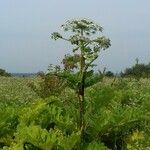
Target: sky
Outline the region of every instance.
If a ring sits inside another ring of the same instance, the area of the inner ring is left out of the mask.
[[[45,71],[49,64],[59,64],[65,54],[71,53],[71,46],[67,43],[63,41],[53,41],[50,37],[51,33],[55,31],[60,31],[60,26],[68,20],[78,18],[85,18],[90,19],[102,26],[104,29],[103,34],[111,39],[111,47],[101,53],[99,59],[94,63],[98,64],[97,68],[102,70],[104,67],[116,73],[135,64],[135,59],[138,58],[140,63],[146,63],[150,62],[150,8],[149,10],[150,0],[0,0],[0,68],[4,68],[9,72],[15,72],[19,73]]]

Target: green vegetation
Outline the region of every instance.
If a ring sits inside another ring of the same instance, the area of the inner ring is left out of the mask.
[[[29,78],[13,77],[0,77],[0,103],[4,104],[4,103],[8,104],[9,102],[12,106],[12,104],[22,105],[25,104],[25,105],[31,101],[32,101],[38,97],[37,94],[34,93],[29,89],[28,84],[30,84],[32,82],[38,83],[38,78]]]
[[[130,68],[126,68],[123,74],[122,72],[121,75],[123,77],[129,77],[142,78],[140,77],[146,78],[150,77],[150,63],[148,64],[139,64],[138,61],[135,65]]]
[[[135,150],[149,150],[150,144],[149,122],[150,92],[149,94],[150,86],[150,81],[147,79],[139,79],[141,80],[116,78],[115,82],[111,79],[104,77],[102,81],[86,89],[85,94],[86,102],[85,121],[86,119],[85,132],[85,143],[80,144],[81,141],[80,136],[81,133],[77,123],[79,120],[79,115],[77,103],[78,99],[74,91],[69,88],[64,88],[60,95],[48,97],[44,99],[38,98],[34,92],[25,84],[29,80],[37,84],[37,80],[33,79],[19,78],[2,78],[3,82],[1,85],[7,92],[9,99],[6,97],[1,97],[0,106],[0,147],[4,149],[16,150],[27,149],[34,150],[39,149],[43,150],[56,149],[98,149],[102,150],[109,149],[119,149],[123,148],[124,150],[128,149]],[[18,92],[21,98],[16,99],[14,94]],[[11,86],[11,91],[6,89]],[[17,91],[23,86],[23,90]],[[18,81],[22,83],[20,87]],[[4,86],[6,82],[8,87]],[[15,99],[12,99],[13,95]]]
[[[61,39],[66,41],[70,43],[74,46],[73,51],[73,55],[66,55],[64,60],[63,61],[64,67],[63,74],[68,74],[63,77],[68,81],[71,82],[71,83],[74,87],[75,91],[77,94],[79,101],[79,107],[78,111],[80,112],[79,119],[79,124],[81,132],[81,138],[84,142],[85,123],[86,124],[84,117],[85,113],[85,88],[87,87],[86,80],[93,75],[93,67],[95,66],[93,63],[98,57],[101,50],[104,50],[110,47],[110,40],[104,36],[100,36],[95,37],[97,32],[102,32],[103,28],[100,26],[91,21],[84,19],[79,19],[78,20],[66,21],[68,22],[61,27],[66,31],[70,31],[73,33],[67,38],[62,36],[60,33],[56,32],[52,33],[52,38],[56,40]],[[75,81],[70,80],[70,76]],[[92,84],[88,84],[89,87]],[[75,71],[73,70],[76,69]]]
[[[94,34],[98,31],[102,31],[102,28],[92,22],[85,20],[74,20],[62,26],[66,32],[69,30],[73,31],[73,35],[68,38],[64,38],[60,33],[55,32],[51,35],[55,39],[59,38],[67,41],[74,45],[73,55],[67,54],[62,61],[63,67],[50,65],[47,74],[40,72],[37,77],[0,77],[0,149],[3,150],[150,150],[150,114],[149,110],[150,106],[150,82],[149,78],[130,78],[114,77],[113,73],[109,71],[105,72],[94,73],[93,68],[94,66],[93,61],[98,57],[100,50],[107,49],[110,45],[110,40],[103,37],[96,38],[96,35],[92,36]]]
[[[10,77],[11,75],[11,74],[7,72],[3,69],[0,68],[0,76]]]

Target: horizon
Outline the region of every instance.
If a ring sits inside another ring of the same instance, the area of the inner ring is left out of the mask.
[[[110,38],[112,46],[107,50],[102,52],[95,63],[99,67],[95,67],[102,70],[104,67],[113,72],[122,72],[125,68],[130,67],[135,64],[135,59],[139,57],[139,63],[143,63],[146,64],[150,62],[150,52],[149,48],[150,30],[149,31],[150,22],[149,18],[150,14],[150,8],[149,10],[150,1],[146,0],[137,0],[129,1],[131,0],[122,1],[116,0],[115,2],[112,0],[94,0],[88,2],[84,0],[81,3],[79,0],[73,1],[66,0],[62,2],[58,0],[44,1],[39,0],[35,1],[22,1],[16,0],[12,1],[7,0],[3,1],[0,1],[0,24],[1,22],[0,31],[0,68],[1,68],[13,73],[33,73],[46,70],[49,64],[60,64],[61,61],[64,55],[71,52],[71,46],[62,41],[54,41],[50,39],[50,35],[52,32],[59,31],[61,25],[70,19],[77,18],[88,18],[101,25],[104,29],[103,34]]]
[[[16,75],[14,74],[37,74],[39,72],[46,72],[47,70],[46,71],[42,70],[41,70],[37,72],[9,72],[7,69],[6,72]],[[122,73],[120,72],[124,72],[127,68],[133,67],[131,66],[127,66],[127,67],[122,70],[121,70],[117,72],[115,72],[111,70],[108,70],[106,67],[106,72],[109,71],[110,71],[115,74],[117,74],[115,75]],[[148,65],[150,62],[150,61],[147,63],[143,63],[141,62],[137,64],[143,64]],[[98,70],[94,70],[95,73],[99,71],[99,69]],[[100,71],[104,71],[102,69],[104,69],[103,67]],[[136,63],[136,62],[132,65],[134,66]],[[4,68],[0,68],[1,69],[6,69]]]

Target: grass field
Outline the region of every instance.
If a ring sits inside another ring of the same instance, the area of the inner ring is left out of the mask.
[[[59,96],[51,96],[45,99],[42,99],[28,87],[29,82],[33,82],[37,83],[39,79],[35,78],[29,78],[17,77],[11,78],[0,77],[0,149],[11,150],[22,150],[26,149],[31,150],[38,150],[63,149],[65,150],[78,149],[79,135],[80,134],[76,123],[78,119],[77,104],[77,98],[72,90],[67,88],[62,91]],[[86,111],[85,115],[86,123],[86,131],[87,141],[91,141],[90,144],[84,145],[85,149],[104,150],[112,149],[116,146],[118,150],[122,148],[124,150],[150,150],[150,114],[149,110],[150,106],[150,79],[140,79],[140,80],[125,78],[127,79],[117,78],[116,80],[105,77],[103,81],[87,89],[86,90]]]
[[[31,78],[15,77],[10,78],[4,77],[0,77],[0,104],[1,102],[6,103],[13,103],[24,104],[29,102],[37,98],[36,92],[35,94],[28,86],[29,83],[37,80],[35,78]]]

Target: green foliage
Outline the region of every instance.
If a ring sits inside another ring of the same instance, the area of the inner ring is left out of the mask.
[[[66,71],[70,71],[69,72],[74,70],[75,69],[79,68],[78,67],[77,63],[80,61],[80,55],[79,54],[75,54],[74,56],[69,55],[65,55],[65,57],[62,62],[64,67],[65,72]]]
[[[35,92],[31,91],[28,85],[30,82],[34,82],[36,83],[38,82],[38,78],[29,78],[13,77],[9,78],[5,77],[0,77],[0,105],[1,103],[6,106],[9,105],[16,105],[20,106],[25,105],[29,103],[35,99],[38,98],[37,94]]]
[[[0,76],[10,77],[11,75],[11,74],[7,72],[3,69],[0,68]]]
[[[105,76],[110,77],[114,77],[114,73],[110,71],[107,71],[105,74]]]
[[[31,145],[32,144],[33,146],[43,150],[48,150],[61,148],[65,150],[71,150],[75,145],[79,139],[80,137],[80,133],[72,133],[71,135],[65,136],[63,132],[61,130],[57,129],[47,131],[46,129],[42,129],[40,126],[30,125],[28,128],[27,126],[23,127],[21,126],[18,130],[16,137],[16,141],[17,139],[18,143],[21,143],[23,148],[23,146],[24,146],[28,147],[27,143]]]
[[[93,142],[91,143],[89,143],[86,149],[89,150],[110,150],[105,146],[103,145],[105,144]]]
[[[69,21],[61,27],[66,31],[72,31],[73,35],[66,39],[60,34],[56,32],[52,33],[52,38],[57,39],[62,39],[67,41],[74,45],[73,54],[75,55],[66,55],[63,61],[64,68],[62,69],[58,66],[50,66],[47,74],[40,73],[36,80],[29,80],[35,82],[29,86],[34,90],[30,91],[28,84],[29,79],[12,78],[10,79],[2,78],[0,84],[1,93],[0,98],[0,149],[9,150],[91,150],[89,149],[98,150],[146,150],[150,149],[150,117],[149,119],[150,97],[150,81],[147,79],[140,79],[116,78],[113,80],[110,78],[106,78],[105,72],[98,74],[94,74],[93,68],[94,66],[93,62],[98,56],[100,51],[104,50],[110,46],[110,40],[102,36],[96,38],[94,34],[98,31],[102,32],[102,27],[91,21],[84,19]],[[8,86],[6,81],[11,81]]]
[[[11,133],[13,133],[17,124],[18,120],[17,122],[17,109],[12,107],[6,107],[1,105],[0,108],[1,121],[0,122],[0,136],[3,136],[9,134],[7,135],[11,135]]]
[[[150,120],[148,117],[149,112],[148,109],[145,109],[145,106],[149,107],[150,105],[148,98],[146,101],[145,97],[149,98],[149,94],[148,94],[145,89],[148,88],[141,83],[142,87],[137,86],[137,82],[132,81],[132,82],[126,81],[128,82],[127,87],[121,88],[123,89],[118,89],[117,85],[116,85],[112,87],[108,87],[105,85],[99,85],[89,89],[87,97],[89,101],[88,100],[87,106],[88,110],[86,115],[86,119],[88,120],[87,124],[87,128],[86,133],[87,131],[88,140],[90,140],[97,138],[101,140],[103,142],[110,148],[114,148],[120,149],[124,147],[127,143],[126,142],[126,136],[137,130],[144,131],[144,133],[150,132],[149,131],[149,126]],[[144,149],[145,145],[141,145]],[[145,141],[143,138],[144,142],[142,143],[146,142],[146,138]]]
[[[139,63],[136,64],[130,68],[125,68],[127,69],[123,72],[125,73],[121,73],[121,76],[126,77],[127,76],[131,76],[137,78],[145,77],[143,78],[148,77],[150,77],[150,63],[148,64],[137,64]]]
[[[85,119],[84,121],[85,109],[85,97],[84,93],[85,89],[87,86],[91,86],[93,81],[96,81],[96,79],[91,82],[88,79],[88,85],[86,82],[87,77],[88,77],[93,74],[93,70],[90,70],[95,66],[93,63],[98,57],[101,50],[104,50],[110,47],[110,40],[104,36],[97,35],[99,36],[93,35],[99,33],[97,32],[102,32],[102,27],[92,21],[85,19],[76,19],[74,20],[68,21],[63,25],[61,26],[66,33],[66,31],[70,31],[73,33],[68,37],[66,38],[59,33],[57,32],[52,33],[52,39],[57,40],[57,39],[61,39],[66,41],[75,47],[72,49],[73,55],[66,55],[64,59],[63,60],[64,67],[64,71],[71,74],[69,76],[65,76],[65,79],[70,82],[71,81],[71,85],[75,91],[78,97],[79,101],[78,107],[79,117],[79,125],[81,130],[81,138],[84,142]],[[70,78],[70,77],[74,77],[75,78]],[[76,69],[76,71],[73,70]]]
[[[64,108],[59,106],[60,104],[57,103],[58,99],[55,97],[50,97],[50,98],[43,100],[45,101],[39,99],[36,103],[35,101],[31,106],[28,106],[19,111],[18,115],[18,119],[19,123],[17,127],[15,135],[15,139],[10,143],[10,148],[15,149],[23,149],[23,147],[27,147],[29,149],[40,149],[47,150],[60,148],[68,150],[73,148],[80,140],[80,131],[77,130],[76,125],[75,123],[74,125],[73,119],[66,112]],[[4,131],[5,133],[6,135],[6,131]]]
[[[150,139],[148,134],[142,131],[139,131],[137,130],[133,132],[126,138],[127,146],[126,146],[128,150],[149,150],[150,148]]]
[[[11,106],[7,106],[6,108],[6,106],[1,104],[0,107],[0,117],[1,115],[0,120],[0,148],[4,147],[2,146],[8,145],[12,142],[13,136],[13,135],[16,131],[16,128],[18,124],[17,109],[17,108]]]
[[[150,84],[148,79],[141,79],[140,81],[134,80],[117,78],[114,84],[112,86],[112,79],[104,78],[103,81],[86,88],[85,95],[86,101],[85,105],[86,109],[85,116],[86,123],[85,128],[85,143],[81,143],[80,136],[81,132],[78,126],[79,119],[77,97],[73,90],[66,88],[59,95],[50,97],[45,99],[37,99],[18,107],[18,103],[1,103],[0,108],[0,148],[7,150],[24,150],[25,148],[29,150],[64,149],[74,149],[78,150],[83,149],[99,149],[103,150],[107,149],[140,150],[148,150],[150,146],[149,143],[150,120],[149,118],[150,96],[149,94]],[[16,78],[10,81],[16,81]],[[24,77],[22,80],[26,80]]]
[[[52,95],[56,95],[60,94],[62,90],[65,86],[65,83],[63,79],[61,79],[63,78],[56,75],[55,76],[55,72],[57,68],[55,68],[55,71],[50,72],[46,74],[42,73],[40,73],[38,74],[39,80],[39,81],[35,83],[36,82],[30,82],[28,85],[39,97],[44,98],[48,97]],[[51,69],[50,67],[49,69]]]

